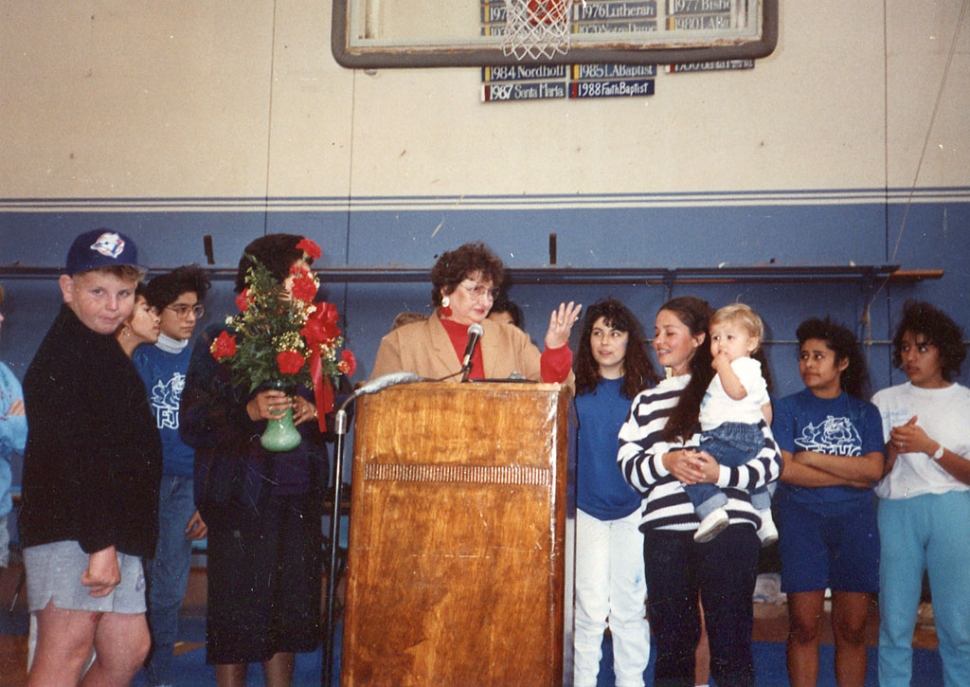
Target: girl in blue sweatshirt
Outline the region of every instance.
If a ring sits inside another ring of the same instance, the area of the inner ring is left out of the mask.
[[[659,380],[647,354],[641,325],[623,303],[610,299],[598,302],[587,310],[574,368],[577,389],[576,406],[578,418],[576,556],[575,589],[574,684],[578,687],[596,684],[603,634],[608,625],[612,635],[616,686],[641,685],[649,657],[649,626],[645,616],[646,589],[643,559],[643,534],[639,531],[641,498],[624,479],[617,464],[618,432],[629,413],[632,398]]]

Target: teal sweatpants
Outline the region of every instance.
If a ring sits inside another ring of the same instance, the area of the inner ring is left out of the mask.
[[[881,540],[880,585],[879,680],[881,687],[910,687],[912,668],[912,639],[921,595],[923,570],[928,572],[945,685],[949,687],[965,687],[970,685],[970,491],[952,491],[942,494],[927,494],[904,499],[880,499],[878,521]]]

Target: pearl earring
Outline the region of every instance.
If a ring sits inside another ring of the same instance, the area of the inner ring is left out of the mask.
[[[440,311],[443,316],[449,317],[453,314],[453,310],[450,306],[450,299],[447,295],[442,298],[441,307]]]

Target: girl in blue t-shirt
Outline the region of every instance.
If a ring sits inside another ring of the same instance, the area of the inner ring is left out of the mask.
[[[641,325],[623,303],[610,299],[598,302],[587,310],[574,367],[577,394],[576,408],[579,421],[578,442],[575,596],[574,683],[577,687],[596,684],[604,631],[609,624],[613,643],[614,669],[617,686],[641,685],[649,657],[649,626],[645,616],[646,589],[643,556],[643,534],[639,531],[641,498],[623,478],[617,463],[619,429],[628,416],[632,398],[659,380],[648,357]]]
[[[878,592],[879,541],[873,485],[882,475],[884,452],[880,413],[868,399],[868,374],[857,339],[850,330],[827,319],[812,318],[798,326],[799,371],[806,388],[775,403],[772,430],[782,453],[784,468],[775,498],[779,516],[782,589],[787,593],[790,627],[787,652],[788,673],[792,685],[813,685],[817,682],[819,641],[821,633],[825,589],[832,590],[832,620],[835,642],[835,668],[838,684],[864,684],[866,669],[865,627],[873,593]]]

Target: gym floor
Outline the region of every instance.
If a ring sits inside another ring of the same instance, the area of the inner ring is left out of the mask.
[[[23,592],[16,594],[23,568],[20,564],[14,562],[0,574],[0,679],[0,687],[18,687],[26,684],[27,638],[27,611]],[[785,603],[759,603],[754,604],[755,618],[753,640],[763,642],[785,642],[788,630],[787,607]],[[206,585],[206,568],[198,567],[192,570],[188,590],[182,606],[182,616],[194,625],[203,626],[205,613]],[[925,602],[920,608],[920,615],[914,638],[915,648],[936,649],[937,644],[931,605]],[[874,608],[869,624],[868,643],[874,647],[878,634],[878,609]],[[203,649],[202,643],[182,642],[177,647],[178,654]],[[827,619],[822,641],[828,645],[832,642],[831,626]]]

